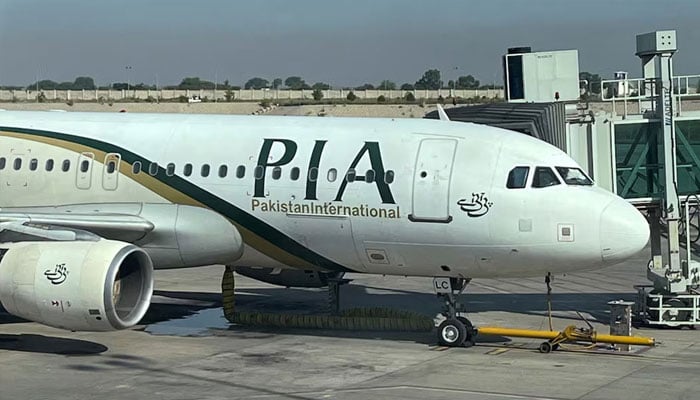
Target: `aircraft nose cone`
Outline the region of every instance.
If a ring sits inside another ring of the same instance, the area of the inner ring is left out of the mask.
[[[601,213],[600,226],[601,253],[604,263],[611,264],[623,261],[643,249],[646,245],[650,235],[649,225],[645,217],[633,206],[626,201],[618,198],[612,201]]]

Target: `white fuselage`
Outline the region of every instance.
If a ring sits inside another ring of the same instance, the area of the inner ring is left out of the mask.
[[[430,120],[199,115],[15,112],[3,111],[0,116],[0,212],[55,206],[95,204],[160,203],[194,205],[210,209],[228,218],[240,232],[247,247],[236,264],[242,266],[352,271],[381,274],[427,276],[496,277],[529,276],[597,268],[620,261],[643,248],[648,238],[648,226],[639,212],[619,197],[595,186],[568,185],[558,174],[560,185],[532,188],[535,167],[563,167],[578,168],[577,164],[558,148],[522,134],[480,125]],[[510,171],[517,166],[530,168],[525,188],[506,188]]]

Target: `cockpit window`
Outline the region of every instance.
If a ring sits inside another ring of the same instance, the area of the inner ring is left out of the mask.
[[[560,167],[555,167],[566,184],[571,185],[578,185],[589,186],[594,184],[585,174],[580,168]]]
[[[536,167],[533,178],[532,187],[535,188],[539,188],[551,186],[560,184],[559,180],[552,169],[548,167]]]
[[[521,188],[525,188],[529,172],[529,167],[519,166],[512,169],[508,176],[507,183],[506,187],[510,189]]]

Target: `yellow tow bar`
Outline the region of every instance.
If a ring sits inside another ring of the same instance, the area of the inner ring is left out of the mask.
[[[599,334],[592,328],[579,328],[573,325],[569,325],[561,332],[495,327],[481,327],[477,329],[479,335],[491,335],[511,337],[521,337],[548,340],[539,345],[539,351],[543,353],[548,353],[559,347],[559,344],[567,342],[582,342],[597,343],[624,344],[646,346],[654,346],[655,342],[654,338],[634,336],[623,336]]]

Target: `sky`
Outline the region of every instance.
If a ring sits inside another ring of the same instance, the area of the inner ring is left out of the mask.
[[[269,79],[301,76],[310,84],[324,81],[334,86],[356,86],[388,79],[399,84],[416,82],[427,69],[438,68],[444,81],[469,73],[484,83],[502,83],[501,57],[509,47],[530,46],[535,51],[578,49],[580,70],[598,73],[608,79],[617,70],[630,71],[630,77],[641,77],[641,64],[635,54],[635,35],[661,29],[676,29],[679,50],[674,57],[674,75],[700,74],[700,0],[297,0],[0,0],[0,85],[26,85],[41,79],[72,82],[76,76],[92,76],[98,85],[127,81],[172,86],[188,75],[240,85],[253,76]]]

